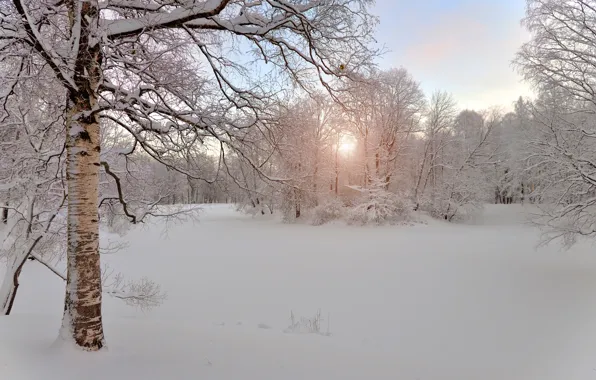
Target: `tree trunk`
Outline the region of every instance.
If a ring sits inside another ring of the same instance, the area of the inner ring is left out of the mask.
[[[318,206],[318,191],[317,187],[318,177],[318,155],[319,154],[315,153],[313,179],[313,190],[314,206]]]
[[[28,249],[24,249],[15,256],[10,264],[0,287],[0,316],[5,315],[9,315],[13,307],[19,285],[19,281],[18,280],[23,267],[27,260],[30,254],[43,236],[37,236],[33,241]]]
[[[300,204],[301,196],[299,190],[294,189],[295,213],[295,218],[298,219],[300,218],[301,214]]]
[[[29,207],[28,218],[28,224],[26,232],[26,238],[28,239],[30,236],[32,232],[33,225],[34,211],[36,198],[34,194]]]
[[[82,95],[69,113],[68,130],[70,135],[67,150],[68,210],[67,280],[62,337],[72,337],[77,345],[89,350],[99,350],[104,344],[101,313],[101,285],[99,245],[98,203],[99,167],[99,122],[90,120],[74,120],[73,116],[84,110],[81,103],[91,100],[88,95],[86,100]]]
[[[102,301],[99,244],[98,192],[100,168],[100,129],[98,112],[93,112],[97,105],[97,96],[101,75],[101,52],[99,44],[89,45],[90,31],[98,27],[89,23],[98,23],[99,10],[97,1],[88,1],[80,4],[81,20],[79,53],[76,60],[74,78],[78,90],[70,90],[67,114],[67,173],[68,195],[67,232],[67,278],[64,315],[62,324],[61,337],[67,340],[73,340],[77,346],[89,351],[100,350],[105,344],[102,322],[101,307]],[[78,9],[77,5],[74,1],[71,9]]]
[[[7,202],[2,210],[2,222],[3,224],[7,224],[8,222],[8,202]]]
[[[375,164],[376,174],[377,178],[380,178],[380,156],[378,150],[375,155]]]
[[[368,188],[370,177],[368,162],[369,157],[368,156],[368,127],[365,132],[364,141],[364,171],[363,186],[365,189]]]
[[[337,142],[335,156],[335,195],[337,198],[338,194],[339,176],[339,157],[338,153],[339,149],[339,132],[337,135]]]
[[[24,262],[16,269],[16,271],[10,275],[7,275],[4,281],[12,282],[12,284],[6,284],[8,291],[6,294],[6,298],[3,300],[2,309],[5,315],[10,315],[16,298],[17,292],[19,285],[18,279],[22,270]],[[3,283],[3,287],[5,286]]]
[[[21,260],[17,263],[16,259],[8,269],[1,286],[0,287],[0,315],[9,315],[11,312],[17,292],[19,283],[18,282],[18,278],[20,274],[22,267],[26,261],[26,259],[16,258]]]
[[[420,169],[418,176],[417,183],[415,187],[415,191],[414,198],[416,202],[416,206],[415,210],[417,210],[420,202],[419,198],[423,195],[424,191],[424,189],[421,190],[420,187],[425,168],[428,155],[428,151],[430,146],[430,142],[427,142],[425,148],[423,160]],[[426,187],[426,179],[425,182],[425,186],[423,187]]]

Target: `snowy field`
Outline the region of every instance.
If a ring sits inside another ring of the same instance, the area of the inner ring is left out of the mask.
[[[169,297],[161,307],[145,312],[127,306],[117,300],[105,296],[104,317],[108,350],[94,355],[54,346],[62,313],[63,283],[35,262],[27,263],[12,316],[0,318],[0,379],[97,379],[338,380],[351,379],[448,380],[555,380],[596,379],[596,250],[587,242],[563,252],[557,246],[535,249],[539,232],[523,224],[519,206],[491,206],[473,224],[457,225],[434,222],[412,226],[368,227],[285,225],[274,220],[256,219],[235,212],[228,206],[208,206],[198,222],[173,226],[164,238],[160,225],[133,230],[124,238],[131,243],[125,250],[102,259],[132,278],[147,276],[159,282]],[[320,308],[322,316],[321,334],[287,332],[291,316],[312,317]]]

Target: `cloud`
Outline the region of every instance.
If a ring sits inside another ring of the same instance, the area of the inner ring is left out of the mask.
[[[475,108],[485,108],[495,104],[507,107],[520,95],[530,94],[529,86],[520,83],[520,77],[514,72],[511,63],[519,46],[529,37],[520,24],[520,20],[523,15],[523,6],[519,0],[469,1],[461,0],[430,0],[435,2],[426,6],[403,3],[398,8],[395,3],[379,2],[382,10],[379,37],[393,51],[384,61],[382,66],[404,66],[421,82],[425,91],[430,92],[435,89],[451,91],[462,105],[469,104]],[[398,15],[398,23],[389,18],[394,15]]]
[[[414,37],[414,42],[408,48],[405,53],[405,59],[420,66],[431,68],[438,68],[445,62],[453,59],[460,60],[462,56],[472,56],[478,53],[482,50],[482,45],[478,41],[485,40],[488,34],[487,26],[463,15],[457,15],[447,14],[443,16],[439,22],[422,31]]]

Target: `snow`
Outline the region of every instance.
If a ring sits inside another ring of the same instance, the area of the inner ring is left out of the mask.
[[[110,20],[102,24],[106,27],[107,35],[111,37],[125,36],[131,34],[135,34],[146,28],[146,29],[159,28],[165,25],[171,25],[177,22],[193,20],[195,18],[206,18],[218,14],[226,5],[222,6],[222,2],[218,0],[208,0],[201,3],[195,4],[189,7],[183,7],[177,8],[170,12],[163,12],[151,13],[133,20],[131,19]]]
[[[108,351],[88,354],[55,344],[62,317],[64,282],[36,262],[26,263],[12,316],[0,318],[0,377],[10,379],[218,379],[314,379],[527,380],[594,379],[596,375],[596,258],[593,245],[586,241],[565,252],[554,246],[536,249],[539,232],[524,222],[522,207],[514,205],[491,206],[471,223],[457,225],[434,221],[413,226],[369,227],[286,225],[271,217],[252,217],[236,213],[229,205],[206,206],[198,222],[173,226],[164,234],[161,224],[136,228],[123,238],[130,242],[125,251],[103,256],[103,260],[132,278],[147,276],[160,284],[169,297],[161,307],[145,312],[128,307],[115,298],[104,297],[104,320]],[[289,333],[291,312],[297,319],[314,316],[321,309],[323,334]]]

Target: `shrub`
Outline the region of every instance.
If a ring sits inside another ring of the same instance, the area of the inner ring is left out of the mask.
[[[304,317],[297,318],[292,310],[290,317],[290,325],[283,332],[289,333],[312,334],[327,336],[331,336],[330,329],[330,321],[328,317],[327,321],[326,332],[322,332],[322,322],[324,321],[321,315],[321,310],[319,309],[314,316],[310,318]]]
[[[433,201],[424,198],[419,205],[419,209],[428,213],[431,217],[452,222],[462,222],[474,217],[482,209],[482,205],[478,202],[468,200],[460,202],[459,203],[457,198],[447,199],[438,198]]]
[[[328,223],[335,220],[341,219],[345,212],[344,204],[338,199],[331,199],[317,206],[313,209],[312,214],[311,224],[316,226]]]
[[[411,218],[411,205],[401,197],[384,189],[383,186],[378,185],[368,189],[362,190],[362,196],[354,207],[347,213],[347,223],[354,225],[366,225],[373,224],[377,225],[386,224],[392,224],[407,221]]]

